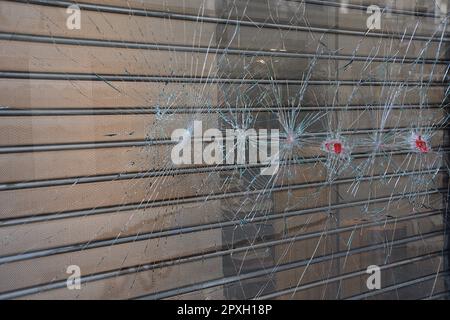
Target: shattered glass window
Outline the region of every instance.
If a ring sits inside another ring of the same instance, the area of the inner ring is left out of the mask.
[[[448,210],[448,118],[449,20],[447,0],[103,0],[63,1],[30,0],[0,2],[0,299],[446,299],[449,293]]]

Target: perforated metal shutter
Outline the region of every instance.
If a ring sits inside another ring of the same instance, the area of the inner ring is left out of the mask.
[[[43,1],[0,1],[0,298],[7,299],[186,299],[336,299],[361,298],[414,299],[447,297],[447,235],[444,223],[448,190],[446,111],[449,28],[431,1],[391,1],[389,10],[385,1],[300,1],[156,0],[152,1],[86,0],[81,2]],[[192,127],[193,121],[203,121],[203,130],[250,123],[256,128],[278,128],[283,132],[281,117],[287,117],[293,111],[297,122],[310,120],[290,157],[283,158],[276,178],[259,175],[260,166],[214,165],[175,166],[170,159],[172,130]],[[322,145],[334,133],[339,133],[352,153],[337,168]],[[407,141],[415,131],[429,136],[432,151],[421,155]],[[366,285],[369,265],[379,265],[382,270],[382,289],[370,291]],[[380,6],[381,30],[366,31],[369,5]],[[81,30],[67,28],[68,7],[76,3],[81,10]],[[83,282],[80,290],[67,289],[68,267],[79,266]],[[378,137],[383,142],[374,150]]]

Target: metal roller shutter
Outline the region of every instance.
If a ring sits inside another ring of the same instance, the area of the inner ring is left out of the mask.
[[[448,1],[403,1],[167,0],[104,0],[62,1],[0,1],[0,299],[442,299],[448,296],[447,206],[448,186],[447,96],[448,92]],[[279,168],[274,175],[263,175],[261,169],[268,164],[251,163],[253,136],[244,146],[246,163],[196,163],[174,164],[172,154],[175,143],[170,137],[176,129],[187,129],[197,141],[208,128],[225,133],[230,129],[279,130]],[[381,268],[381,288],[372,291],[367,285],[367,267],[375,265]],[[68,288],[67,280],[74,265],[81,271],[81,289]],[[368,31],[368,20],[380,11],[380,27]],[[80,28],[70,26],[79,8]],[[193,129],[201,120],[203,132]]]

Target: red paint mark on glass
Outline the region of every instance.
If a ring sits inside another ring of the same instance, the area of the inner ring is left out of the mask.
[[[342,143],[338,141],[334,141],[332,142],[327,142],[325,143],[325,147],[327,151],[332,152],[336,154],[341,154],[343,150]]]
[[[422,153],[427,153],[429,150],[429,148],[426,141],[424,140],[423,140],[421,136],[417,136],[415,140],[415,145],[417,150],[418,150]]]

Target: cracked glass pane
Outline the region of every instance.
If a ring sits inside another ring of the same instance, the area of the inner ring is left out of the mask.
[[[449,20],[447,0],[349,0],[345,1],[297,0],[102,0],[62,1],[0,1],[0,299],[447,299],[449,291],[448,213],[448,118]]]

